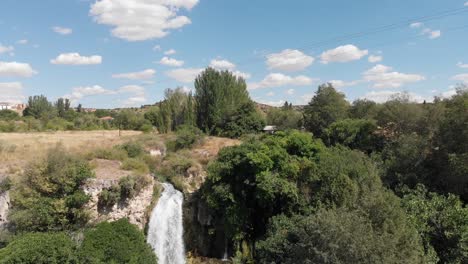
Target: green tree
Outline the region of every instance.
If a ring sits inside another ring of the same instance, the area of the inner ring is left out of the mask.
[[[78,254],[82,263],[121,263],[144,264],[155,264],[157,263],[155,254],[149,244],[147,244],[143,233],[135,226],[129,223],[127,219],[121,219],[111,223],[105,222],[98,224],[95,228],[85,231],[84,238]]]
[[[284,264],[305,263],[331,263],[335,264],[344,263],[428,263],[417,238],[416,231],[409,236],[394,233],[392,229],[375,227],[368,217],[358,211],[352,211],[341,209],[320,210],[312,216],[295,216],[290,218],[283,216],[273,218],[265,240],[258,243],[258,253],[257,257],[258,263],[280,263]]]
[[[468,263],[468,208],[460,200],[457,196],[450,194],[446,196],[436,194],[427,191],[424,186],[419,185],[416,189],[407,193],[403,199],[403,205],[422,237],[427,253],[435,252],[439,260],[439,263]]]
[[[367,153],[370,153],[376,150],[381,149],[383,143],[381,139],[377,136],[375,132],[377,128],[375,121],[360,119],[344,119],[339,121],[332,123],[325,131],[327,142],[332,145],[341,144],[345,146],[349,147],[353,149],[358,149]]]
[[[63,98],[59,98],[55,104],[56,109],[57,107],[58,116],[62,118],[66,117],[65,116],[66,109],[65,108],[65,100]]]
[[[31,116],[37,119],[42,119],[47,120],[57,116],[57,112],[53,105],[48,100],[44,95],[41,95],[37,96],[30,96],[28,100],[28,105],[24,111],[24,115],[27,116]]]
[[[288,129],[301,129],[303,121],[303,116],[301,112],[294,110],[286,105],[281,108],[273,108],[268,111],[267,116],[267,125],[274,125],[283,130]]]
[[[373,101],[365,99],[356,99],[352,104],[352,105],[349,110],[349,116],[350,118],[359,119],[375,119],[375,118],[378,113],[378,108],[379,106]]]
[[[27,233],[17,237],[4,248],[0,250],[0,264],[71,264],[76,263],[75,250],[75,245],[72,241],[69,236],[64,233]]]
[[[307,129],[312,132],[315,136],[319,137],[323,136],[326,128],[332,123],[347,117],[347,112],[350,104],[345,99],[345,95],[335,90],[335,88],[330,84],[323,84],[318,87],[316,94],[305,108],[304,111],[304,124]]]
[[[195,88],[196,94],[195,98],[196,104],[196,119],[198,127],[210,135],[219,135],[223,130],[219,128],[227,127],[225,122],[229,122],[238,109],[252,102],[247,91],[247,86],[244,79],[236,76],[228,71],[218,71],[212,68],[208,68],[198,76],[195,81]]]
[[[92,170],[84,159],[68,154],[64,148],[57,147],[50,150],[46,158],[38,162],[31,163],[27,168],[21,183],[12,191],[12,209],[9,218],[14,226],[18,231],[52,231],[63,230],[82,226],[88,221],[88,214],[83,208],[89,199],[89,196],[82,191],[81,187],[86,180],[94,176]]]
[[[16,120],[20,118],[18,113],[14,111],[10,110],[0,110],[0,120],[10,121],[12,120]]]

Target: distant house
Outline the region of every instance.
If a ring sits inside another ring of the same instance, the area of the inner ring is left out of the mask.
[[[263,132],[272,134],[276,132],[278,130],[277,127],[278,126],[269,125],[267,126],[265,126],[262,130]]]
[[[0,102],[0,110],[11,110],[13,106],[9,103],[5,102]]]
[[[101,117],[100,120],[105,121],[112,121],[115,119],[113,117],[109,116],[104,116],[106,117]]]

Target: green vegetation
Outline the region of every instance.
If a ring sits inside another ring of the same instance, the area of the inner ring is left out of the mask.
[[[152,264],[156,263],[156,257],[151,248],[146,242],[143,233],[138,230],[136,226],[132,225],[126,219],[122,219],[115,222],[109,223],[106,222],[98,224],[95,228],[87,230],[84,235],[84,239],[78,253],[80,259],[82,263],[125,263]]]
[[[50,150],[46,158],[37,162],[30,164],[26,170],[21,183],[13,190],[12,197],[12,204],[13,208],[10,215],[10,219],[16,230],[33,232],[38,231],[54,231],[72,229],[83,226],[88,221],[88,213],[82,208],[89,198],[80,188],[85,181],[94,176],[92,171],[85,160],[67,153],[62,147],[58,146]]]
[[[69,236],[64,233],[26,233],[28,234],[21,235],[16,238],[4,248],[0,250],[0,264],[70,264],[77,263],[77,260],[75,252],[75,245],[72,241]]]
[[[273,108],[267,112],[267,122],[269,125],[273,125],[282,130],[293,129],[298,129],[302,127],[303,119],[303,114],[299,111],[293,109],[292,105],[285,102],[284,106],[280,108]]]
[[[210,135],[222,135],[230,137],[238,137],[243,134],[259,132],[264,124],[264,120],[256,111],[254,104],[251,100],[248,93],[246,84],[244,79],[237,77],[233,74],[227,71],[218,71],[212,68],[208,68],[199,75],[195,81],[196,120],[197,126],[206,133]]]
[[[100,209],[109,208],[120,202],[121,203],[125,202],[130,199],[138,195],[144,188],[150,184],[150,180],[149,176],[142,175],[136,174],[138,175],[130,175],[119,179],[118,184],[102,190],[98,198],[98,205]]]
[[[291,131],[247,138],[242,145],[223,149],[215,162],[210,165],[208,178],[202,189],[203,198],[215,213],[216,222],[224,225],[223,231],[232,242],[235,263],[345,263],[464,263],[468,261],[467,248],[468,234],[467,209],[468,141],[467,114],[468,90],[464,87],[459,88],[457,94],[449,99],[437,99],[432,103],[418,104],[409,101],[407,95],[403,94],[382,105],[360,99],[351,105],[330,85],[322,85],[303,113],[305,126],[313,134]],[[293,111],[288,104],[268,113],[269,121]],[[273,123],[285,129],[294,127],[295,122]]]
[[[131,224],[126,219],[122,219],[112,223],[106,222],[99,224],[94,228],[87,229],[84,233],[84,240],[80,243],[75,243],[65,232],[55,233],[27,233],[17,237],[6,247],[0,250],[0,263],[5,264],[75,264],[102,263],[144,263],[153,264],[157,263],[155,255],[149,245],[145,241],[143,233],[135,226]]]

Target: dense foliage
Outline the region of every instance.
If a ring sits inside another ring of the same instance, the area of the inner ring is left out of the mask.
[[[208,68],[195,79],[196,122],[199,128],[211,135],[224,135],[234,137],[244,133],[258,132],[263,124],[263,120],[256,112],[256,110],[249,96],[246,83],[244,79],[236,76],[232,73],[228,71],[218,71],[212,68]]]
[[[136,226],[132,225],[126,219],[122,219],[115,222],[109,223],[105,222],[98,224],[95,228],[87,230],[84,235],[84,239],[78,253],[81,263],[118,263],[141,264],[156,264],[156,257],[152,249],[147,243],[143,234]]]
[[[7,248],[0,249],[0,264],[68,264],[77,263],[77,260],[75,252],[75,245],[72,241],[69,236],[64,233],[28,233],[18,237],[8,244]]]
[[[86,223],[88,219],[88,213],[82,208],[90,198],[81,190],[82,184],[89,178],[94,176],[93,172],[86,161],[75,156],[68,154],[62,147],[57,147],[50,150],[46,158],[37,162],[30,164],[26,170],[21,184],[13,190],[12,197],[12,203],[13,209],[10,215],[10,219],[15,228],[20,231],[53,231],[62,230],[79,227]]]
[[[150,246],[146,243],[144,235],[137,227],[129,223],[127,219],[122,219],[111,223],[106,222],[100,223],[96,227],[85,230],[83,242],[77,243],[73,240],[65,232],[57,233],[50,232],[44,233],[28,233],[18,236],[6,247],[0,250],[0,264],[78,264],[101,263],[156,264],[156,257]]]

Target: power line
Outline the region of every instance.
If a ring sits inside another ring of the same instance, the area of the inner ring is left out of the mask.
[[[336,42],[359,38],[383,32],[397,29],[401,27],[407,27],[409,24],[417,22],[421,22],[421,23],[442,18],[456,15],[464,13],[468,11],[468,7],[462,7],[464,8],[459,8],[448,10],[430,15],[423,16],[406,20],[401,22],[394,23],[387,25],[381,26],[365,31],[343,35],[344,36],[339,36],[326,40],[312,43],[299,49],[308,49],[322,47],[336,41]],[[454,27],[443,29],[444,33],[466,29],[468,28],[468,24],[463,26]],[[401,41],[396,42],[387,42],[379,44],[375,46],[369,47],[372,48],[392,45],[394,44],[401,43]],[[243,63],[236,63],[237,67],[249,65],[251,61],[255,60],[256,62],[259,58],[255,58]],[[168,77],[157,83],[159,85],[167,83],[174,80]],[[417,36],[410,38],[404,40],[406,41],[416,39],[425,38],[425,36]],[[340,55],[345,54],[348,52],[342,52],[334,55]],[[290,52],[286,52],[283,54],[287,54]]]

